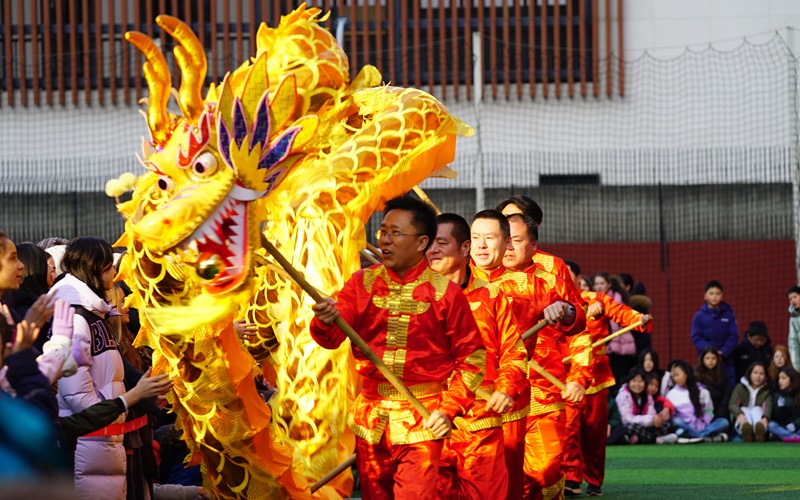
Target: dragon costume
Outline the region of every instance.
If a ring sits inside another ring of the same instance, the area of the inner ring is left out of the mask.
[[[125,232],[116,245],[128,248],[118,275],[131,286],[130,305],[143,311],[137,345],[152,346],[155,373],[168,373],[176,385],[169,398],[190,451],[187,463],[202,464],[207,484],[219,498],[311,498],[309,486],[353,452],[354,440],[344,421],[358,388],[348,344],[332,352],[315,345],[308,332],[312,301],[266,258],[259,239],[266,236],[322,293],[333,294],[359,266],[359,252],[366,244],[364,223],[386,200],[404,193],[430,175],[442,173],[453,157],[456,136],[471,134],[471,129],[452,116],[435,98],[421,91],[382,85],[379,70],[367,65],[351,83],[347,57],[330,33],[319,26],[320,10],[301,6],[272,29],[262,24],[257,33],[257,54],[201,95],[207,66],[203,47],[187,25],[170,16],[158,16],[157,24],[175,39],[174,57],[182,75],[176,99],[181,114],[168,113],[172,78],[164,56],[149,37],[133,31],[125,36],[145,56],[144,70],[149,89],[147,120],[151,137],[144,141],[141,161],[147,171],[137,181],[131,200],[117,205],[126,220]],[[279,390],[267,406],[257,392],[252,378],[261,372],[259,361]],[[350,493],[353,478],[345,474],[313,495],[319,498],[336,498]],[[258,336],[253,342],[242,342],[234,332],[233,321],[241,317],[258,324]]]

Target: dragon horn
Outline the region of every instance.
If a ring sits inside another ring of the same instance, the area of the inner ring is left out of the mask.
[[[171,77],[165,58],[151,38],[140,32],[132,31],[125,33],[125,39],[135,47],[145,56],[146,60],[143,67],[149,90],[149,100],[147,118],[153,141],[159,144],[165,143],[169,135],[169,117],[167,113],[167,103],[170,97]]]
[[[207,62],[203,46],[192,31],[190,27],[180,20],[174,17],[166,15],[159,15],[156,19],[157,24],[178,42],[174,49],[176,60],[181,70],[181,82],[178,102],[184,117],[191,122],[195,123],[203,111],[203,101],[201,93],[207,70]]]

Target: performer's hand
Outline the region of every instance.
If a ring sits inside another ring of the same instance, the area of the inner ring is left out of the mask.
[[[198,487],[197,496],[197,500],[213,500],[214,498],[212,494],[207,490],[201,487]]]
[[[252,342],[257,339],[258,326],[254,323],[249,323],[244,319],[234,320],[233,324],[235,332],[239,338],[245,341]]]
[[[746,422],[746,418],[744,414],[743,413],[739,413],[736,418],[736,423],[740,424],[740,425]]]
[[[646,325],[648,323],[652,320],[652,316],[648,314],[643,314],[640,319],[642,322],[642,326]]]
[[[653,420],[652,422],[654,427],[659,428],[660,428],[663,421],[662,420],[657,414],[654,418],[653,416]]]
[[[669,420],[670,416],[670,413],[668,408],[663,408],[658,414],[658,415],[661,419],[661,420],[665,421]]]
[[[431,431],[438,437],[446,437],[451,429],[451,423],[448,417],[442,412],[438,410],[434,410],[431,414],[428,420],[423,423],[423,427]]]
[[[563,319],[564,319],[568,311],[568,305],[564,302],[558,301],[546,307],[543,312],[544,314],[544,318],[550,326],[555,326]]]
[[[584,398],[585,394],[585,388],[579,384],[575,382],[568,382],[566,385],[566,391],[562,391],[561,394],[563,398],[570,402],[575,403],[581,402]]]
[[[602,316],[604,312],[603,308],[602,303],[596,302],[589,305],[586,311],[587,318],[598,318]]]
[[[335,306],[336,302],[330,297],[325,297],[322,302],[313,305],[312,308],[316,317],[325,324],[328,325],[332,324],[339,315],[339,311]]]
[[[508,394],[499,391],[495,391],[492,395],[491,399],[487,402],[486,407],[487,410],[492,410],[498,413],[504,413],[508,411],[513,405],[513,400]]]

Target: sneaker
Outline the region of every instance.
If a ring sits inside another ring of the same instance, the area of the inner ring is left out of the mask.
[[[742,436],[744,442],[753,442],[754,438],[753,429],[752,425],[748,422],[744,422],[740,427]]]
[[[714,436],[713,435],[712,441],[715,442],[727,442],[729,441],[729,437],[727,433],[722,432]]]
[[[762,422],[757,422],[755,426],[755,442],[765,442],[766,438],[766,428]]]
[[[565,493],[564,491],[566,497],[576,497],[582,495],[581,484],[576,481],[571,481],[567,480],[565,483]]]
[[[589,496],[602,496],[603,494],[600,486],[594,485],[589,484],[587,487],[586,494]]]
[[[673,444],[677,442],[678,440],[678,435],[674,433],[670,433],[663,436],[660,436],[656,438],[656,443],[659,444]]]
[[[680,437],[676,440],[678,444],[689,444],[698,443],[703,441],[703,438],[699,437],[695,438],[688,438]]]

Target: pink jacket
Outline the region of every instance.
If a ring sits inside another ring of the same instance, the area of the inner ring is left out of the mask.
[[[635,340],[631,332],[627,332],[611,340],[608,344],[606,352],[622,355],[636,355],[636,349]],[[610,289],[606,294],[613,299],[618,304],[622,304],[623,302],[621,294]],[[614,333],[622,328],[618,323],[609,320],[610,328],[610,333]]]
[[[627,385],[623,385],[620,389],[615,399],[621,418],[623,424],[633,423],[648,427],[653,426],[653,419],[656,415],[655,405],[652,398],[649,394],[645,395],[647,399],[640,413],[637,408]]]
[[[86,284],[69,274],[53,286],[51,294],[75,306],[80,306],[90,312],[91,322],[76,312],[74,319],[73,342],[88,338],[92,349],[93,366],[89,367],[80,367],[74,375],[60,379],[58,383],[59,416],[69,416],[104,400],[113,399],[125,393],[124,379],[124,365],[113,334],[101,323],[94,323],[94,314],[98,320],[111,311],[112,305],[96,295]],[[79,438],[75,452],[75,489],[78,497],[84,499],[126,499],[126,458],[122,434],[103,437]],[[121,423],[125,421],[124,413],[114,423]]]

